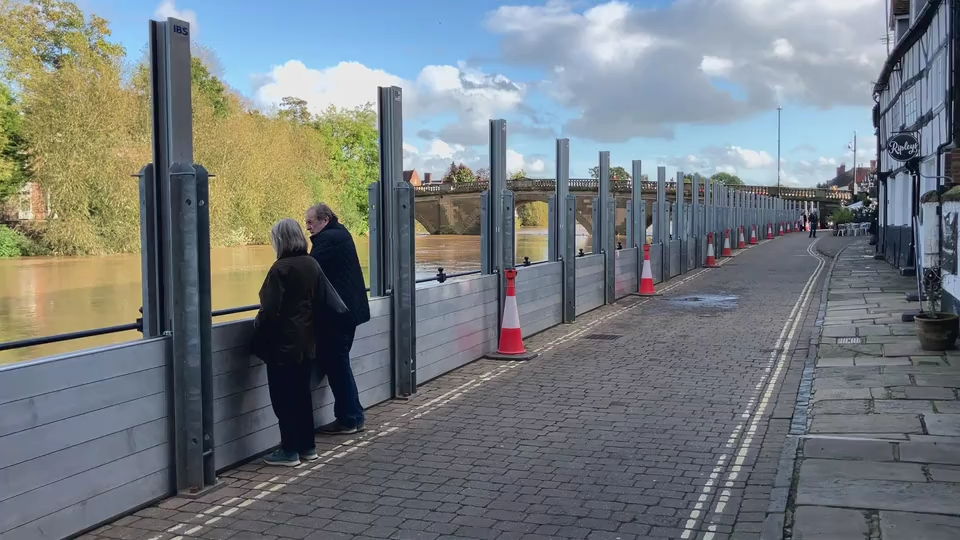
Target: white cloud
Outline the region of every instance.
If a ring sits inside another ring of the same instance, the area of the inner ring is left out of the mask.
[[[189,10],[180,10],[176,8],[174,0],[164,0],[156,9],[154,13],[154,17],[161,20],[164,20],[171,17],[188,22],[192,33],[196,33],[199,28],[196,12]]]
[[[416,169],[423,177],[423,173],[432,173],[436,175],[442,175],[452,163],[463,164],[474,170],[482,168],[489,168],[489,156],[479,154],[472,148],[457,144],[452,144],[439,139],[434,139],[427,144],[425,148],[419,149],[410,143],[404,144],[404,170]],[[508,175],[521,170],[533,176],[541,176],[547,173],[547,162],[542,156],[526,156],[512,149],[508,149],[506,154],[507,162],[506,167]]]
[[[543,5],[511,5],[495,9],[486,20],[488,30],[501,36],[500,47],[504,61],[543,70],[547,77],[539,86],[549,96],[576,114],[564,127],[571,136],[616,143],[634,137],[672,137],[677,124],[728,124],[787,102],[823,108],[845,105],[871,106],[872,83],[885,57],[885,49],[876,37],[883,0],[682,0],[654,10],[614,1],[579,10],[580,3],[566,0],[549,0]],[[711,83],[710,78],[721,76],[740,90],[734,94]],[[831,39],[816,38],[827,33]]]
[[[403,113],[405,119],[423,118],[435,115],[453,113],[457,120],[441,128],[434,136],[445,141],[468,145],[481,144],[487,140],[489,119],[504,116],[520,107],[527,90],[525,86],[498,74],[489,74],[461,63],[457,66],[431,65],[423,68],[415,80],[407,80],[383,70],[370,68],[358,62],[341,62],[335,66],[319,69],[309,67],[299,60],[290,60],[282,65],[274,66],[268,73],[258,76],[255,85],[255,100],[263,104],[278,104],[283,97],[294,96],[306,100],[311,111],[319,112],[331,105],[351,108],[377,101],[377,86],[400,86],[403,90]]]

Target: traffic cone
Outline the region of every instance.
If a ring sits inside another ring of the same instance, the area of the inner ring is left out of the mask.
[[[536,357],[538,353],[526,351],[523,344],[516,296],[515,283],[517,271],[513,268],[504,270],[503,275],[506,281],[505,288],[505,296],[503,308],[503,314],[498,349],[495,353],[485,355],[489,358],[507,360],[528,360]]]
[[[766,239],[769,240],[773,239],[773,228],[772,223],[768,223],[768,226],[767,235]]]
[[[722,248],[721,256],[726,257],[732,256],[732,252],[730,242],[730,230],[725,228],[724,233],[724,242]]]
[[[717,268],[718,266],[715,259],[715,254],[713,242],[713,232],[708,233],[707,244],[707,253],[706,262],[704,266],[707,268]]]
[[[779,225],[779,231],[778,236],[783,236],[784,234],[784,230],[783,225],[781,222]]]
[[[746,247],[744,235],[744,227],[740,225],[738,232],[738,238],[737,249],[743,249]]]
[[[643,248],[644,256],[639,287],[639,291],[635,295],[642,296],[660,296],[655,290],[653,279],[649,252],[651,247],[647,244],[643,244]]]
[[[786,222],[786,233],[789,234],[792,232],[792,227],[790,221]]]
[[[751,227],[751,231],[750,244],[754,245],[758,244],[756,233],[756,225],[752,225]]]

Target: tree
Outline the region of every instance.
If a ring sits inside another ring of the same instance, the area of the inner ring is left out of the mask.
[[[724,172],[719,172],[711,176],[711,180],[714,182],[718,182],[725,185],[744,185],[744,183],[738,176]]]
[[[458,164],[452,161],[450,166],[443,176],[443,181],[458,184],[475,182],[476,178],[472,170],[462,163]]]
[[[279,108],[279,117],[301,124],[305,124],[311,120],[311,115],[308,110],[308,105],[305,100],[295,97],[288,96],[282,98]]]
[[[631,176],[622,166],[610,167],[610,177],[611,181],[625,181],[631,179]],[[599,179],[599,166],[596,166],[589,169],[590,174],[592,179]]]
[[[14,97],[6,85],[0,83],[0,202],[17,193],[26,181],[26,148],[22,132],[22,117],[20,109]]]
[[[512,180],[518,180],[525,179],[526,175],[525,170],[521,169],[517,171],[510,175],[509,179]]]
[[[201,98],[207,100],[213,108],[215,117],[220,118],[226,117],[230,109],[230,100],[225,85],[215,76],[211,72],[207,66],[197,56],[191,59],[191,81],[193,86],[197,92],[193,99]]]
[[[489,182],[490,178],[490,172],[489,168],[480,168],[475,171],[475,177],[476,181],[481,182]]]

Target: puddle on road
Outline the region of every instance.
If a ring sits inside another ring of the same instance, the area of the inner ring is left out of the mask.
[[[735,309],[738,305],[738,301],[739,297],[734,295],[688,295],[676,297],[668,298],[667,302],[678,307],[694,309],[715,309],[724,310]]]

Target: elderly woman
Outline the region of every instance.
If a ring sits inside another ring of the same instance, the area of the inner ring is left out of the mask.
[[[306,239],[298,223],[291,219],[282,219],[271,228],[271,242],[278,258],[268,272],[259,293],[261,306],[255,320],[254,354],[263,360],[267,368],[268,386],[274,412],[278,419],[281,436],[280,448],[266,457],[265,462],[270,465],[297,466],[303,461],[317,460],[313,435],[314,424],[311,391],[311,369],[315,353],[314,307],[325,303],[325,278],[319,265],[308,253]]]

